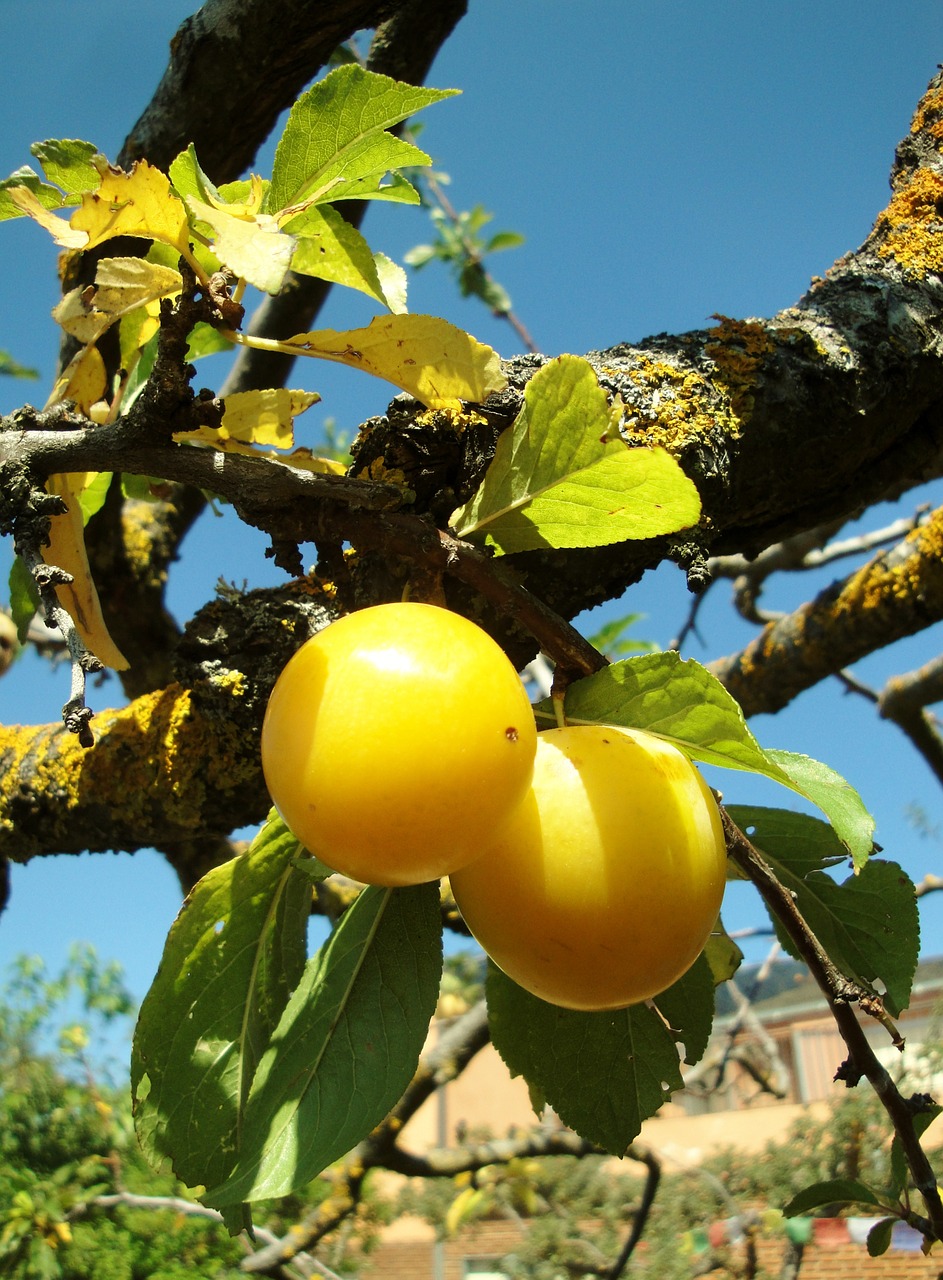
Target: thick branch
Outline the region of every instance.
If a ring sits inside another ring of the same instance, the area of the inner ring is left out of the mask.
[[[400,7],[395,0],[333,0],[329,5],[316,0],[297,0],[290,4],[274,4],[269,0],[208,0],[192,17],[186,19],[170,42],[170,62],[156,93],[126,140],[117,161],[125,169],[141,156],[163,169],[192,142],[196,148],[202,166],[216,184],[237,178],[252,164],[258,146],[269,135],[281,111],[288,107],[328,60],[332,52],[356,30],[376,27]]]
[[[842,582],[835,583],[810,602],[766,627],[742,652],[710,663],[710,670],[721,680],[749,715],[780,710],[799,693],[877,649],[920,631],[943,617],[943,509],[939,509],[892,550],[881,553]]]

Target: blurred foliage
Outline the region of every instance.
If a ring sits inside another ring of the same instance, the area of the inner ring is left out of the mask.
[[[38,379],[40,373],[35,369],[19,364],[6,350],[0,350],[0,374],[16,378],[32,380]]]

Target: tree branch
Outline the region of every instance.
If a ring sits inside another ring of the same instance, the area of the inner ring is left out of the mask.
[[[794,612],[770,624],[742,651],[707,665],[739,702],[747,715],[778,711],[804,690],[881,647],[926,628],[943,617],[943,507],[890,551],[881,553],[842,582],[834,584]]]
[[[204,170],[216,184],[235,179],[251,166],[258,146],[269,135],[281,111],[290,106],[342,42],[356,30],[372,28],[387,20],[398,8],[397,0],[334,0],[328,5],[315,0],[296,0],[291,4],[273,4],[268,0],[209,0],[194,14],[184,21],[171,41],[169,65],[149,105],[133,127],[118,156],[118,164],[127,170],[140,157],[164,170],[192,141]]]
[[[927,1100],[920,1096],[905,1100],[888,1072],[878,1060],[854,1011],[854,1001],[876,1017],[881,1013],[872,1000],[839,973],[802,917],[791,894],[778,880],[760,853],[722,809],[728,853],[734,863],[754,885],[795,945],[825,997],[839,1032],[848,1050],[848,1057],[835,1076],[851,1088],[863,1076],[867,1078],[892,1123],[916,1186],[924,1200],[928,1216],[911,1214],[907,1220],[930,1240],[943,1239],[943,1202],[933,1169],[921,1146],[913,1118],[926,1106]]]

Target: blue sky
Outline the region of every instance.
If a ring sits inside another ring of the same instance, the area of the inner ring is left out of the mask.
[[[525,234],[525,247],[495,258],[494,268],[541,350],[578,353],[659,332],[703,327],[713,313],[762,317],[792,303],[835,258],[860,243],[886,199],[894,148],[943,51],[943,11],[934,0],[914,0],[896,22],[881,3],[747,3],[638,5],[626,0],[470,0],[470,12],[440,56],[428,83],[464,93],[425,112],[422,144],[451,176],[450,197],[460,209],[480,203],[495,212],[494,227]],[[37,0],[29,7],[0,0],[4,91],[0,105],[0,176],[29,161],[30,142],[49,137],[85,137],[113,157],[164,69],[167,42],[193,5],[182,0],[136,0],[132,36],[126,3]],[[146,854],[39,859],[15,871],[11,906],[0,921],[0,970],[20,951],[37,951],[58,965],[72,939],[87,939],[124,964],[136,995],[146,990],[180,899],[175,878],[158,856]],[[933,823],[940,820],[939,789],[920,757],[864,703],[832,684],[801,696],[784,714],[756,718],[751,727],[764,744],[805,752],[832,764],[860,790],[876,816],[880,843],[917,878],[940,867],[940,844],[920,838],[906,820],[907,805],[921,805]],[[0,411],[46,396],[58,341],[49,313],[57,298],[54,249],[43,232],[24,221],[0,225],[0,347],[43,372],[40,386],[0,379]],[[182,622],[212,593],[218,576],[255,586],[279,581],[259,537],[230,520],[207,517],[187,542],[169,597]],[[313,361],[294,381],[325,396],[300,424],[302,442],[315,443],[328,416],[345,430],[384,408],[390,393],[383,383]],[[644,612],[640,633],[665,645],[678,630],[689,606],[681,575],[670,567],[650,576],[623,600],[584,620],[589,630],[616,613]],[[410,309],[444,315],[510,356],[519,348],[515,336],[474,301],[464,301],[435,264],[411,279]],[[27,657],[0,684],[0,721],[54,721],[67,692],[66,674]],[[686,655],[706,660],[743,645],[753,630],[733,617],[723,583],[709,597]],[[397,258],[430,233],[420,211],[391,206],[372,209],[363,228],[373,246]],[[861,663],[858,674],[875,685],[936,655],[938,629]],[[790,804],[789,798],[734,774],[712,777],[730,800]],[[828,574],[771,584],[769,607],[789,609],[830,579]],[[334,298],[321,322],[337,327],[365,323],[372,311],[364,298]],[[752,890],[732,894],[725,914],[729,928],[763,922]],[[943,904],[929,899],[924,923],[924,953],[943,952]],[[903,510],[942,499],[936,484],[904,500]],[[92,691],[93,705],[111,706],[120,696],[114,684]],[[200,370],[200,385],[218,385],[222,374],[207,363]],[[5,580],[10,548],[0,546],[0,581]],[[872,525],[894,514],[889,508],[868,517]]]

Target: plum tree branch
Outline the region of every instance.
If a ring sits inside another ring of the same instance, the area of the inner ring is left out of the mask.
[[[866,1077],[886,1112],[898,1138],[916,1186],[924,1200],[928,1215],[909,1214],[908,1221],[930,1240],[943,1239],[943,1203],[935,1174],[921,1144],[913,1119],[929,1102],[923,1095],[905,1098],[877,1057],[853,1008],[855,1003],[888,1025],[879,1002],[840,974],[804,920],[790,892],[778,880],[760,852],[722,810],[729,857],[752,883],[793,942],[824,996],[849,1055],[835,1076],[850,1087]]]
[[[801,692],[877,649],[922,630],[943,617],[943,509],[938,509],[893,549],[880,553],[842,582],[832,584],[814,599],[788,615],[768,623],[760,635],[741,652],[709,663],[709,668],[740,703],[747,715],[780,710]]]

